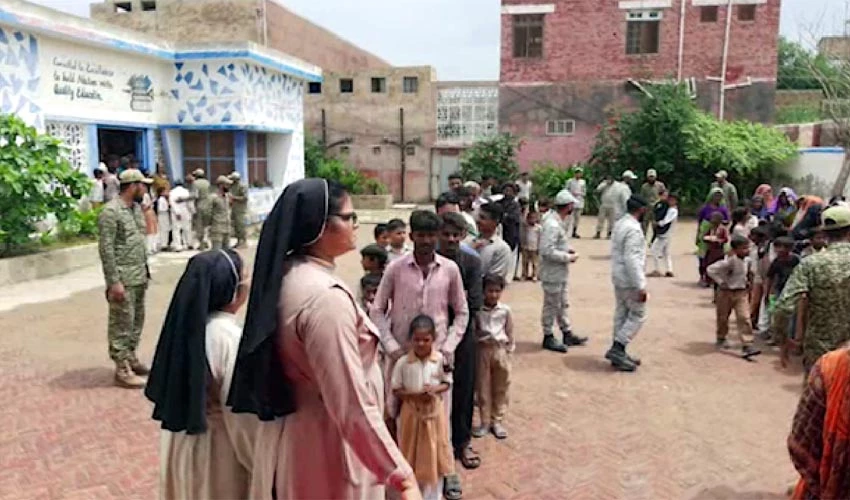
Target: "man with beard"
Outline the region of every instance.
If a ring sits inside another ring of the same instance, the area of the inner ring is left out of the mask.
[[[144,388],[145,380],[139,375],[148,375],[149,369],[138,360],[136,353],[143,327],[145,312],[145,294],[149,277],[145,241],[145,225],[140,205],[147,187],[152,181],[135,169],[127,169],[119,175],[120,189],[119,194],[105,205],[99,217],[99,250],[106,287],[106,298],[109,305],[108,334],[109,354],[116,366],[115,377],[116,385],[127,388]]]
[[[620,181],[616,181],[610,188],[610,195],[614,203],[614,220],[617,221],[624,216],[628,214],[627,204],[632,195],[631,183],[638,177],[630,170],[626,170],[622,175]]]
[[[454,383],[452,390],[451,437],[455,456],[466,469],[475,469],[481,465],[480,457],[470,446],[472,427],[477,351],[477,342],[474,321],[470,320],[462,339],[455,350]],[[483,300],[481,259],[474,253],[463,251],[460,242],[466,237],[466,222],[459,213],[443,213],[438,253],[455,262],[460,269],[470,317],[473,317],[482,306]],[[460,492],[460,478],[456,476],[447,478],[447,489],[456,486]],[[449,321],[454,321],[454,310],[449,308]]]

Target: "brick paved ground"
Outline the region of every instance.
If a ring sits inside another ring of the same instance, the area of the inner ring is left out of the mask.
[[[582,240],[576,243],[582,257],[572,271],[572,316],[577,331],[592,338],[588,346],[563,356],[539,351],[540,286],[524,282],[512,286],[504,298],[514,309],[520,342],[515,359],[508,424],[511,437],[502,443],[488,437],[474,442],[485,460],[481,469],[465,474],[466,499],[659,498],[780,498],[794,476],[784,444],[800,385],[801,373],[780,371],[773,353],[751,364],[713,350],[713,313],[708,292],[695,288],[696,272],[690,245],[693,227],[680,226],[674,248],[680,278],[651,281],[650,319],[632,349],[646,360],[638,374],[615,374],[601,357],[609,345],[612,308],[607,242]],[[113,388],[105,344],[105,308],[100,287],[50,302],[21,306],[0,315],[0,499],[58,498],[79,499],[122,498],[155,498],[158,461],[157,427],[149,418],[151,408],[140,392]],[[179,260],[167,259],[158,268],[148,303],[149,313],[142,352],[149,359],[171,292],[182,268]],[[353,284],[358,274],[356,253],[341,262],[341,273]],[[67,286],[60,278],[49,285],[53,288]],[[364,227],[363,238],[372,230]]]

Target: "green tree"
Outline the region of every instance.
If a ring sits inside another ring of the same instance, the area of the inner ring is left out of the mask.
[[[827,75],[832,78],[837,74],[834,66],[822,55],[810,51],[800,43],[791,41],[780,36],[778,48],[778,59],[777,88],[783,90],[822,90],[822,85],[818,74]]]
[[[322,144],[317,140],[306,134],[304,144],[305,177],[318,177],[336,181],[343,185],[350,194],[386,194],[388,189],[378,180],[367,176],[350,165],[342,158],[329,155]]]
[[[516,154],[522,145],[519,139],[509,134],[502,134],[493,137],[478,141],[473,146],[466,150],[461,159],[460,166],[461,175],[466,179],[481,181],[485,178],[492,176],[500,183],[515,180],[519,172],[519,166],[516,160]]]
[[[75,206],[78,199],[89,192],[92,182],[82,173],[73,168],[65,154],[64,147],[60,140],[45,134],[41,134],[14,115],[0,115],[0,244],[0,255],[7,255],[30,242],[36,230],[36,224],[52,213],[61,222],[75,214]]]
[[[637,110],[614,119],[599,132],[590,160],[592,177],[588,183],[595,186],[606,174],[618,178],[624,170],[630,169],[641,175],[651,168],[657,170],[660,179],[679,194],[682,207],[693,209],[702,204],[715,172],[722,169],[733,173],[735,182],[743,193],[750,192],[760,183],[775,178],[779,167],[791,160],[796,154],[796,148],[782,133],[762,125],[749,122],[731,122],[721,121],[697,108],[683,85],[652,86],[652,97],[645,96]]]

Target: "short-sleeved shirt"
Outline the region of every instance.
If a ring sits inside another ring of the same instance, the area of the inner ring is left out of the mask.
[[[451,372],[444,369],[443,357],[440,352],[433,350],[430,357],[423,360],[418,358],[412,350],[408,354],[400,358],[396,363],[393,370],[391,381],[392,389],[402,389],[413,392],[421,392],[426,385],[434,387],[444,383],[451,385],[453,381]]]
[[[785,286],[794,269],[800,262],[799,255],[791,254],[790,258],[784,261],[777,258],[771,264],[768,270],[767,277],[773,282],[773,289],[777,294],[781,293]]]

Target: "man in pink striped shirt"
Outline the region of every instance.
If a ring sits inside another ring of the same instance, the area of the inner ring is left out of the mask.
[[[413,253],[394,260],[385,271],[370,312],[371,318],[381,329],[381,344],[394,362],[407,350],[409,327],[412,319],[421,314],[428,314],[436,324],[437,338],[435,344],[450,364],[453,360],[453,353],[464,334],[469,318],[469,313],[460,271],[456,263],[435,253],[442,221],[438,215],[429,211],[414,211],[410,219],[410,236],[414,244]],[[449,325],[449,307],[455,311],[454,321]]]

